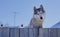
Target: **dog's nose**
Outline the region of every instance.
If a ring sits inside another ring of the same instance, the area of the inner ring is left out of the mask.
[[[43,18],[44,17],[40,17],[41,21]]]

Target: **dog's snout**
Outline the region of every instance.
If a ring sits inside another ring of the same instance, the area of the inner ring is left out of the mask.
[[[40,19],[43,19],[43,17],[40,17]]]

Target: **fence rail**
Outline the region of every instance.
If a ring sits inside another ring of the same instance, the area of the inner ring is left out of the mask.
[[[1,28],[0,29],[0,37],[38,37],[38,30],[35,28],[11,28],[3,27]],[[60,37],[60,28],[40,28],[39,31],[39,37]]]

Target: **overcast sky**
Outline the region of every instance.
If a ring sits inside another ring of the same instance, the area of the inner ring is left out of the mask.
[[[20,26],[22,24],[25,26],[27,26],[29,23],[33,15],[33,7],[36,6],[37,8],[40,7],[41,3],[43,5],[46,12],[46,18],[43,26],[46,27],[50,27],[54,25],[55,24],[60,21],[60,0],[0,0],[0,23],[3,23],[5,26],[5,24],[9,24],[11,26]],[[16,12],[15,25],[14,24],[14,12]]]

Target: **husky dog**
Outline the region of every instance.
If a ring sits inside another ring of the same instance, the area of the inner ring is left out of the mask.
[[[40,8],[36,8],[35,5],[33,9],[34,9],[33,18],[31,20],[29,25],[33,28],[42,28],[42,27],[45,17],[46,14],[44,9],[42,5],[40,5]]]

